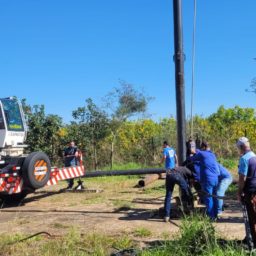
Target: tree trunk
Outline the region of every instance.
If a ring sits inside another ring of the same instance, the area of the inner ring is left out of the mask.
[[[94,158],[94,169],[97,170],[98,169],[98,165],[97,154],[96,144],[94,142],[93,146]]]
[[[114,146],[116,135],[115,136],[114,132],[112,132],[112,138],[111,145],[110,160],[110,166],[111,164],[110,169],[112,170],[113,169],[114,159]]]
[[[54,158],[55,154],[54,141],[53,137],[52,140],[52,141],[51,145],[52,143],[51,147],[52,145],[51,152],[52,156],[50,157]]]
[[[111,164],[110,169],[112,170],[113,169],[114,157],[114,141],[112,141],[111,144],[111,150],[110,159],[111,163],[109,164]]]

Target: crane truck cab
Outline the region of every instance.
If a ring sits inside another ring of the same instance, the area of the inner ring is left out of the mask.
[[[26,139],[27,132],[27,128],[23,111],[21,105],[18,100],[13,97],[8,98],[0,99],[0,148],[1,156],[19,156],[23,154],[24,146],[25,148],[24,142]]]

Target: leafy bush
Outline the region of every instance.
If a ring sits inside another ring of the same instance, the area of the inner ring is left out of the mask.
[[[238,170],[237,169],[238,163],[238,159],[228,159],[220,158],[218,159],[221,164],[229,170],[234,171]]]

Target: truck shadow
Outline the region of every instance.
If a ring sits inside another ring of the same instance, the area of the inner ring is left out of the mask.
[[[1,208],[17,207],[22,206],[30,202],[38,201],[38,200],[52,196],[58,194],[63,193],[67,190],[63,189],[58,190],[60,191],[36,191],[32,193],[27,194],[31,196],[27,197],[26,197],[22,199],[14,197],[13,195],[12,199],[13,199],[12,201],[10,197],[8,200],[1,199]]]
[[[32,194],[31,195],[31,196],[24,199],[23,202],[25,204],[31,202],[37,201],[41,199],[45,198],[59,194],[67,192],[66,191],[66,189],[61,189],[58,191],[36,191]]]

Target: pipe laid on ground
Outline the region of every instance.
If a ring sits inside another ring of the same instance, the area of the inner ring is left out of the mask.
[[[158,174],[165,173],[166,171],[165,169],[159,168],[155,168],[153,169],[141,169],[125,170],[101,171],[87,171],[83,177],[88,178],[95,177],[114,176],[131,175],[135,175],[154,174]]]
[[[87,171],[85,175],[81,177],[89,178],[96,177],[113,176],[132,175],[136,175],[155,174],[159,174],[161,178],[164,178],[165,176],[166,170],[161,168],[156,168],[152,169],[141,169],[125,170],[121,170],[103,171]],[[232,183],[232,184],[236,184],[238,183],[238,179],[234,179]]]
[[[144,179],[139,180],[138,184],[140,187],[144,187],[151,183],[152,183],[160,178],[160,174],[149,174],[151,175],[146,175]]]

